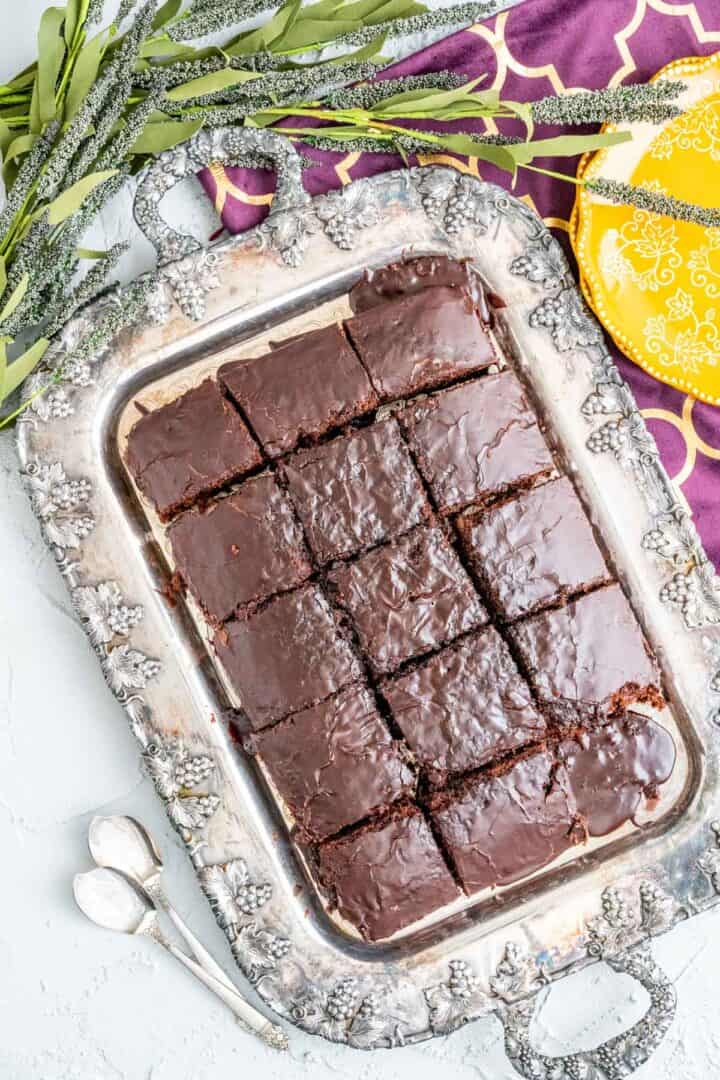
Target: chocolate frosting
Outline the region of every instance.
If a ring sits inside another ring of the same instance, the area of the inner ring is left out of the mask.
[[[402,796],[413,795],[414,775],[378,714],[371,694],[363,686],[353,686],[323,703],[301,712],[275,726],[251,737],[253,748],[259,755],[275,786],[293,814],[302,833],[311,840],[320,840],[390,804]]]
[[[219,369],[218,376],[230,394],[239,404],[267,453],[274,457],[289,451],[302,439],[315,439],[329,429],[343,424],[377,406],[377,397],[361,364],[348,343],[340,326],[334,325],[304,334],[257,358],[227,363]]]
[[[556,763],[551,752],[542,751],[519,761],[502,775],[486,778],[482,776],[468,782],[460,794],[454,799],[445,793],[439,797],[433,819],[463,885],[468,892],[510,883],[535,871],[551,861],[571,845],[576,812],[565,769]]]
[[[440,255],[431,255],[412,258],[374,270],[366,271],[362,278],[350,291],[349,302],[354,313],[360,313],[404,296],[413,295],[431,287],[447,287],[463,290],[469,294],[483,322],[489,323],[490,315],[481,281],[468,262],[462,262]]]
[[[631,819],[669,776],[676,756],[673,739],[658,723],[627,711],[639,700],[662,706],[658,671],[619,584],[614,584],[570,479],[558,475],[542,429],[515,373],[488,374],[494,358],[481,284],[469,267],[444,258],[424,257],[377,271],[352,291],[353,320],[288,339],[265,356],[223,364],[220,388],[212,379],[137,422],[128,439],[127,463],[139,486],[166,518],[191,505],[167,531],[177,573],[215,628],[214,648],[244,713],[245,742],[296,825],[295,836],[308,849],[308,862],[338,909],[369,940],[383,939],[457,897],[459,880],[468,893],[521,878],[547,864],[584,835],[604,835]],[[395,401],[382,421],[372,414],[381,400]]]
[[[491,342],[467,293],[449,288],[437,288],[404,297],[360,314],[346,323],[347,332],[382,400],[393,400],[488,367],[497,361]]]
[[[163,520],[234,478],[241,475],[262,462],[259,450],[236,411],[223,397],[214,380],[207,380],[170,403],[142,416],[129,432],[126,456],[128,467],[140,490],[153,504]]]
[[[247,480],[234,494],[212,503],[204,510],[184,512],[170,527],[168,532],[177,570],[211,622],[216,624],[227,619],[243,606],[299,584],[313,572],[301,533],[288,500],[270,474]]]
[[[337,600],[349,614],[364,651],[377,673],[390,671],[409,658],[435,648],[463,633],[487,622],[487,615],[457,556],[439,529],[421,528],[387,546],[373,550],[353,563],[342,565],[328,575]]]
[[[510,371],[458,385],[410,406],[400,414],[400,421],[407,433],[420,468],[440,508],[444,510],[462,507],[473,501],[547,473],[554,467],[550,452],[516,377]]]
[[[388,679],[382,686],[382,692],[390,707],[393,717],[419,762],[433,783],[443,784],[449,774],[472,770],[524,745],[542,740],[545,734],[545,721],[534,705],[529,688],[518,672],[506,645],[496,630],[491,627],[457,645],[445,649],[399,677]]]
[[[214,647],[241,701],[242,707],[252,727],[259,729],[291,713],[317,703],[360,677],[361,669],[348,644],[339,632],[324,596],[315,586],[306,586],[294,592],[281,595],[250,616],[230,622],[214,636]]]
[[[491,591],[496,605],[505,618],[514,619],[537,608],[557,601],[569,593],[608,579],[610,575],[582,506],[569,479],[563,477],[487,510],[462,516],[458,522],[469,556]]]
[[[606,835],[634,817],[643,798],[655,799],[659,785],[668,780],[676,759],[675,744],[669,732],[651,719],[636,713],[630,713],[620,720],[564,740],[559,747],[559,756],[566,768],[569,786],[588,834],[592,836]]]
[[[611,706],[613,697],[625,684],[636,684],[639,689],[659,683],[659,672],[646,644],[639,626],[620,586],[612,584],[569,603],[560,609],[547,611],[516,625],[513,632],[539,694],[549,703],[566,702],[573,706]]]
[[[433,838],[430,828],[420,813],[409,808],[406,815],[394,815],[386,822],[376,826],[367,826],[347,837],[321,845],[319,856],[321,881],[335,898],[338,911],[355,926],[366,940],[374,941],[389,937],[398,930],[457,898],[460,894]]]
[[[430,511],[420,482],[395,420],[391,419],[360,430],[321,446],[296,453],[283,467],[290,494],[303,525],[312,551],[321,562],[349,555],[407,530],[427,517]]]

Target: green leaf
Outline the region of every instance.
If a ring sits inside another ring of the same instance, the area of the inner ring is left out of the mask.
[[[0,325],[7,320],[18,307],[26,293],[29,285],[29,273],[25,272],[4,306],[0,312]]]
[[[598,149],[623,143],[632,139],[631,131],[622,132],[606,132],[593,135],[567,135],[512,145],[504,148],[510,153],[518,164],[523,164],[540,157],[570,157]]]
[[[67,93],[65,104],[65,120],[69,121],[74,117],[87,94],[96,80],[105,48],[106,38],[104,32],[92,39],[82,48],[77,57]]]
[[[6,287],[7,281],[6,268],[6,264],[4,256],[0,256],[0,297],[4,292]]]
[[[182,6],[182,0],[167,0],[157,11],[152,23],[152,29],[157,30],[161,28],[176,17]]]
[[[6,160],[7,150],[14,140],[15,136],[12,128],[0,119],[0,160]]]
[[[361,21],[364,26],[368,26],[394,19],[422,13],[428,10],[426,6],[413,0],[319,0],[319,2],[303,7],[303,16],[312,19],[322,19],[337,16],[343,20]]]
[[[330,17],[344,8],[349,7],[353,0],[318,0],[318,2],[311,4],[305,6],[303,10],[305,15],[310,18],[321,18]],[[367,2],[377,5],[384,0],[367,0]]]
[[[50,6],[42,15],[38,32],[38,74],[37,79],[39,119],[43,127],[55,118],[56,114],[55,94],[57,81],[65,52],[65,45],[61,33],[64,17],[64,9]]]
[[[508,101],[503,99],[500,104],[503,108],[508,110],[515,114],[525,125],[527,139],[531,139],[534,128],[532,109],[533,104],[513,101]]]
[[[31,134],[27,134],[16,137],[6,148],[3,157],[5,162],[11,161],[29,151],[37,140],[38,136]]]
[[[240,36],[227,46],[223,46],[223,51],[229,56],[248,55],[252,53],[265,50],[291,28],[300,11],[302,0],[285,0],[285,2],[265,24]]]
[[[86,15],[86,5],[83,0],[67,0],[66,4],[64,22],[64,36],[66,44],[69,48],[73,45],[76,31],[79,25]]]
[[[429,10],[426,5],[416,2],[408,2],[408,0],[386,0],[386,2],[380,5],[374,12],[362,17],[365,25],[374,25],[379,22],[384,22],[400,18],[404,18],[425,13]]]
[[[38,79],[37,76],[34,81],[29,112],[29,128],[32,133],[40,135],[42,129],[42,123],[40,117],[39,102]]]
[[[481,142],[467,135],[449,133],[435,136],[439,145],[459,154],[485,161],[494,165],[502,170],[514,175],[516,170],[515,158],[508,152],[515,147],[500,146]],[[413,135],[421,135],[421,132],[412,132]]]
[[[384,114],[397,116],[408,115],[410,111],[415,115],[422,111],[430,110],[430,116],[436,118],[439,110],[468,98],[476,86],[486,78],[485,74],[459,87],[449,90],[439,90],[417,89],[394,95],[379,104],[375,110]],[[478,106],[492,107],[492,91],[484,94],[475,94],[471,100],[477,101]]]
[[[343,126],[327,127],[289,128],[278,126],[277,130],[282,133],[289,134],[293,137],[317,136],[334,141],[343,142],[349,139],[356,139],[360,137],[367,137],[387,140],[390,145],[396,134],[391,132],[378,132],[363,126],[345,125]],[[266,114],[258,113],[252,117],[255,126],[267,126],[265,119]],[[278,117],[272,116],[275,121]]]
[[[17,137],[7,146],[3,154],[3,173],[6,178],[10,171],[7,167],[23,154],[28,152],[37,140],[38,136],[33,134],[26,134]]]
[[[244,126],[251,127],[262,128],[270,126],[278,122],[278,117],[276,113],[258,112],[251,115],[244,117]]]
[[[329,64],[333,65],[372,60],[379,62],[382,60],[381,51],[386,41],[388,35],[387,31],[380,33],[365,45],[354,52],[342,54],[329,60]]]
[[[23,72],[12,80],[8,85],[11,89],[16,90],[27,89],[33,84],[36,73],[36,64],[32,64]]]
[[[150,154],[155,155],[180,143],[192,137],[203,125],[203,120],[194,120],[192,121],[166,121],[147,125],[132,147],[130,153],[134,155],[141,154]]]
[[[102,259],[108,255],[108,250],[99,250],[80,247],[75,250],[75,255],[77,259],[96,260]]]
[[[255,80],[261,76],[255,72],[227,68],[196,78],[167,91],[166,96],[170,101],[182,101],[197,97],[219,92],[245,82]]]
[[[19,357],[13,361],[10,365],[6,365],[3,372],[2,387],[0,391],[0,400],[5,401],[14,390],[18,387],[37,365],[45,353],[49,345],[48,339],[41,337]]]
[[[142,43],[139,52],[140,58],[156,58],[176,60],[181,59],[196,59],[196,49],[183,43],[174,42],[169,38],[164,36]]]
[[[53,226],[61,223],[78,210],[87,196],[101,184],[118,173],[118,169],[111,169],[86,175],[58,196],[47,208],[48,222]]]
[[[362,28],[362,20],[347,20],[334,17],[326,20],[310,19],[301,15],[285,33],[270,43],[273,52],[279,52],[309,49],[332,41],[340,35],[352,32]]]

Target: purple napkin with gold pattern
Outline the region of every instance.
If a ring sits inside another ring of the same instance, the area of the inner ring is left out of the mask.
[[[594,0],[527,0],[519,6],[447,38],[384,71],[382,77],[448,70],[473,78],[487,72],[484,87],[494,87],[509,99],[530,100],[575,87],[591,88],[645,81],[671,60],[720,51],[720,4],[715,0],[604,0],[601,6]],[[705,405],[653,379],[619,353],[610,342],[614,357],[631,387],[657,441],[665,466],[689,504],[709,556],[720,570],[720,408]],[[258,222],[267,211],[274,186],[273,176],[261,171],[218,166],[201,174],[201,180],[229,232],[240,232]],[[312,196],[348,183],[354,179],[401,166],[401,160],[393,155],[324,152],[304,147],[303,152],[315,163],[305,171],[305,186]],[[514,193],[532,204],[560,239],[565,241],[574,195],[573,185],[522,170]],[[507,187],[509,178],[489,165],[448,155],[428,155],[418,161],[450,164]],[[574,174],[578,160],[548,161],[541,164]]]

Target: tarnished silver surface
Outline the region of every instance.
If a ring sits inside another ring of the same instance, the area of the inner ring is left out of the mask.
[[[625,1077],[649,1057],[673,1019],[675,993],[651,956],[651,939],[720,898],[717,725],[720,720],[720,590],[685,507],[660,465],[657,448],[605,348],[601,332],[579,298],[560,249],[534,212],[499,188],[441,167],[382,174],[308,203],[297,189],[297,173],[285,146],[283,206],[254,231],[160,269],[141,324],[125,328],[93,363],[73,363],[73,351],[113,306],[122,312],[124,290],[118,288],[70,323],[55,354],[61,375],[25,414],[18,436],[22,467],[33,506],[114,694],[127,710],[149,773],[196,866],[198,877],[245,973],[271,1008],[306,1030],[361,1048],[388,1047],[446,1033],[469,1020],[494,1011],[505,1024],[507,1054],[523,1076],[543,1078]],[[224,703],[213,672],[181,612],[166,605],[144,518],[128,493],[118,459],[116,428],[122,409],[142,387],[226,347],[259,334],[347,291],[364,267],[384,265],[410,246],[417,252],[443,252],[472,259],[492,289],[505,299],[503,326],[601,528],[638,614],[661,661],[681,735],[687,782],[664,817],[504,892],[502,902],[485,901],[387,945],[367,946],[349,938],[330,923],[305,879],[252,770],[217,721]],[[597,959],[633,976],[647,989],[651,1001],[645,1017],[626,1033],[591,1052],[551,1060],[533,1051],[529,1038],[534,993],[548,982]],[[140,187],[152,206],[152,222],[138,206],[139,223],[157,231],[160,198],[170,175],[184,176],[184,154],[197,164],[203,148],[194,143],[160,158]],[[252,153],[277,160],[277,138],[270,133],[253,133]],[[219,132],[206,154],[223,157],[227,133]],[[30,385],[36,391],[49,377],[41,372]]]

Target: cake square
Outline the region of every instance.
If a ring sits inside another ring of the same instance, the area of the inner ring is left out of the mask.
[[[633,701],[648,700],[662,708],[663,700],[658,687],[659,673],[639,626],[619,584],[615,583],[579,598],[556,610],[550,610],[513,625],[512,632],[538,695],[557,711],[558,718],[572,723],[597,713],[621,711]]]
[[[392,814],[388,820],[364,826],[346,837],[323,844],[319,851],[319,867],[321,880],[341,915],[357,928],[365,940],[374,941],[386,938],[438,908],[455,900],[460,893],[433,838],[430,828],[420,812],[409,806]]]
[[[489,323],[490,317],[482,283],[470,264],[441,255],[430,255],[411,258],[379,268],[366,271],[349,293],[349,302],[354,314],[359,314],[377,306],[434,287],[446,287],[464,290],[470,294],[484,323]]]
[[[333,325],[298,336],[263,356],[224,364],[217,374],[229,393],[238,403],[268,455],[274,457],[290,451],[303,439],[314,440],[330,429],[346,423],[355,417],[376,407],[378,400],[366,372],[348,343],[340,325]]]
[[[541,476],[549,475],[553,468],[552,457],[535,417],[514,374],[508,371],[458,385],[407,407],[399,417],[408,437],[418,465],[441,511],[455,510],[510,488],[526,484]]]
[[[312,551],[321,563],[352,554],[406,531],[430,515],[430,510],[420,481],[395,420],[388,419],[311,449],[298,452],[282,466],[290,494],[303,525]]]
[[[349,645],[338,629],[326,599],[317,587],[309,585],[293,592],[280,595],[246,618],[231,621],[215,635],[213,644],[252,728],[259,729],[292,713],[316,704],[360,677],[362,670]]]
[[[392,543],[370,551],[355,562],[342,565],[329,572],[328,579],[336,602],[348,613],[363,651],[377,674],[387,673],[409,658],[430,651],[487,622],[487,614],[455,552],[439,529],[420,528]]]
[[[142,416],[129,432],[126,455],[127,465],[138,487],[154,506],[163,522],[176,512],[260,464],[262,460],[260,451],[237,412],[223,396],[213,380],[208,379],[171,402]]]
[[[610,576],[589,521],[569,479],[562,477],[486,510],[466,512],[457,522],[467,552],[475,569],[486,585],[500,614],[510,621],[556,601],[581,588],[599,584]]]
[[[468,893],[512,882],[542,868],[574,843],[576,811],[573,798],[568,789],[567,775],[549,751],[544,750],[518,761],[498,776],[478,776],[468,780],[457,794],[449,791],[440,793],[432,805],[432,818],[463,886]]]
[[[517,670],[506,644],[492,626],[436,654],[399,676],[389,679],[382,684],[381,691],[397,724],[420,765],[434,785],[444,785],[449,774],[470,771],[530,743],[542,740],[546,732],[545,721],[535,706],[529,687]]]
[[[253,752],[258,754],[275,787],[293,815],[302,836],[311,841],[321,840],[413,793],[415,777],[404,755],[379,716],[372,695],[366,687],[356,685],[249,738]]]
[[[201,510],[190,510],[179,516],[167,530],[177,571],[211,623],[217,626],[247,605],[301,584],[313,572],[302,534],[289,501],[270,474],[265,474],[248,480],[236,491]]]
[[[605,836],[634,817],[643,799],[651,801],[657,798],[659,786],[669,779],[676,757],[674,740],[666,729],[648,717],[630,712],[625,716],[604,725],[581,731],[559,743],[558,756],[563,762],[582,823],[589,836]]]
[[[365,311],[346,322],[347,332],[382,400],[387,401],[408,396],[419,391],[486,368],[498,362],[490,338],[481,322],[469,293],[464,290],[439,287],[404,296]]]

